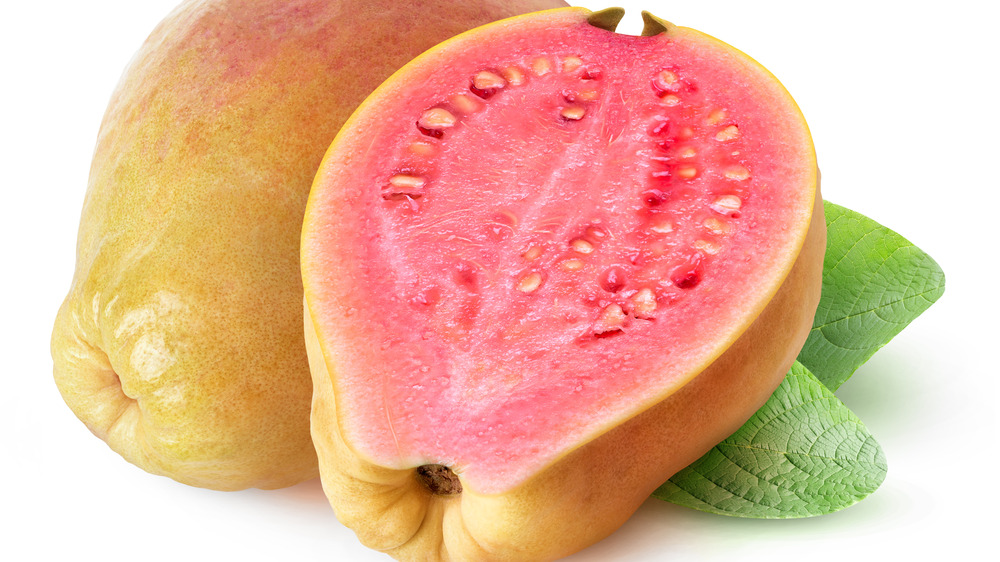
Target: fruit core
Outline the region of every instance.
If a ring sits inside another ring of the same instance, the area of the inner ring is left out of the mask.
[[[690,41],[667,34],[651,37],[625,36],[574,21],[541,29],[507,30],[504,39],[454,49],[424,60],[376,93],[335,156],[316,181],[339,185],[317,203],[325,225],[317,229],[327,271],[351,272],[314,285],[313,296],[325,305],[316,321],[333,346],[327,353],[338,358],[337,387],[345,408],[345,428],[367,455],[392,467],[444,463],[485,491],[508,488],[579,441],[677,389],[736,338],[779,284],[804,235],[789,235],[787,225],[806,222],[813,202],[803,173],[805,126],[786,110],[792,102],[773,79],[700,34]]]

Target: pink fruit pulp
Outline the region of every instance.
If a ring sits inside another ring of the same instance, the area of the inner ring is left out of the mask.
[[[315,183],[338,187],[315,192],[307,216],[303,263],[307,297],[327,358],[334,358],[338,411],[347,440],[362,455],[386,467],[446,464],[481,493],[508,490],[577,446],[676,391],[727,348],[760,313],[794,262],[813,208],[814,158],[805,124],[787,93],[759,67],[706,43],[614,34],[567,17],[544,34],[512,27],[504,43],[484,45],[419,60],[384,85],[338,137]],[[505,79],[501,87],[482,90],[473,82],[484,70]],[[427,111],[442,108],[456,121],[443,128]]]

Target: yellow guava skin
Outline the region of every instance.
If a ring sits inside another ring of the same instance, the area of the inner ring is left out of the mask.
[[[386,467],[370,460],[345,438],[343,414],[338,412],[337,380],[340,358],[326,351],[320,320],[324,314],[313,296],[313,284],[337,272],[324,270],[321,247],[303,246],[306,342],[313,378],[312,435],[318,454],[323,487],[340,521],[355,531],[362,543],[404,561],[435,562],[503,561],[526,562],[558,559],[587,547],[616,531],[659,485],[738,429],[768,399],[794,361],[811,328],[820,295],[826,232],[815,152],[804,119],[791,98],[774,77],[746,55],[702,33],[664,23],[665,32],[678,40],[693,41],[707,49],[725,49],[782,99],[791,128],[802,132],[799,138],[784,140],[800,143],[801,193],[808,194],[796,222],[786,225],[798,251],[782,256],[776,284],[746,298],[761,305],[745,312],[722,354],[705,358],[688,381],[642,411],[611,420],[610,429],[579,444],[520,483],[498,493],[481,493],[464,481],[460,494],[435,495],[418,479],[417,468]],[[334,163],[335,141],[313,189],[336,189]],[[469,31],[461,37],[490,44],[501,24]],[[434,67],[445,43],[411,63]],[[307,209],[303,239],[308,241],[313,217]],[[516,18],[526,25],[541,25],[534,14]],[[370,124],[357,114],[345,128]],[[583,20],[589,12],[577,8],[549,12],[579,12]],[[336,240],[322,242],[336,248]]]
[[[222,490],[284,487],[317,476],[317,462],[309,431],[311,387],[301,321],[302,291],[298,260],[299,233],[311,181],[327,147],[351,112],[378,84],[420,52],[463,31],[504,17],[565,4],[548,0],[476,0],[471,2],[364,0],[188,0],[159,25],[131,61],[113,95],[98,136],[78,236],[76,272],[57,316],[51,342],[55,382],[66,403],[91,431],[132,464],[186,484]]]

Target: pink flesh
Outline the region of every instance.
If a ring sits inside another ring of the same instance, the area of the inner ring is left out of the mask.
[[[391,467],[438,463],[450,466],[481,493],[506,490],[578,444],[677,389],[735,339],[779,285],[800,245],[812,200],[804,127],[789,99],[758,70],[709,42],[623,36],[571,21],[550,31],[511,28],[509,38],[487,40],[488,48],[452,48],[447,63],[423,60],[418,77],[403,77],[357,120],[351,137],[341,138],[318,181],[338,185],[321,191],[310,212],[322,217],[306,250],[317,264],[305,273],[318,326],[335,371],[340,416],[349,439],[363,455]],[[500,74],[511,65],[522,71],[525,84],[506,84],[484,100],[470,91],[470,78],[485,69]],[[457,116],[457,125],[437,132],[416,125],[423,112],[439,106]],[[671,70],[680,80],[667,92],[653,84],[661,70]],[[451,97],[465,93],[482,107],[467,115]],[[422,177],[422,187],[391,186],[390,177]],[[540,56],[550,63],[553,72],[538,77],[530,66]],[[584,65],[567,73],[560,66],[568,56],[579,56]],[[740,198],[737,212],[717,204],[726,195]],[[733,124],[739,129],[737,138],[719,140],[715,136]],[[560,116],[570,106],[585,110],[578,121]],[[594,101],[580,99],[591,89],[597,94]]]

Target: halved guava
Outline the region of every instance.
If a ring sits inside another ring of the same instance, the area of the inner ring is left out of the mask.
[[[305,219],[302,249],[307,339],[314,382],[313,431],[325,487],[338,515],[365,543],[406,560],[548,559],[575,551],[615,530],[654,488],[740,426],[776,388],[805,339],[818,301],[825,234],[814,150],[805,122],[791,97],[774,77],[742,52],[703,34],[646,15],[646,32],[640,38],[612,32],[621,14],[570,8],[522,16],[473,30],[430,50],[393,75],[352,116],[329,150],[314,183]]]

